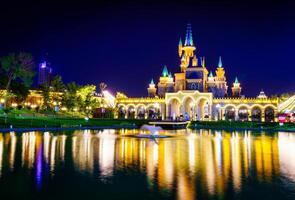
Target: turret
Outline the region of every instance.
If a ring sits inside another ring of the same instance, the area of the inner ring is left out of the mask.
[[[208,92],[212,92],[214,95],[215,89],[215,79],[213,75],[212,71],[210,71],[207,81],[207,88]]]
[[[216,75],[218,79],[220,79],[224,78],[225,74],[225,72],[222,64],[221,55],[219,58],[218,66],[216,70]]]
[[[159,80],[158,85],[158,96],[163,97],[164,97],[166,92],[173,92],[174,90],[174,81],[171,73],[169,73],[166,65],[165,65],[162,72],[162,75]]]
[[[219,57],[218,66],[215,72],[216,74],[215,81],[216,87],[216,91],[214,95],[216,97],[222,97],[227,96],[227,90],[228,88],[225,75],[225,71],[223,66],[221,56]]]
[[[149,85],[148,90],[148,96],[151,97],[155,97],[156,95],[156,90],[157,90],[154,83],[153,79],[152,79]]]
[[[210,83],[214,82],[214,77],[212,71],[210,71],[208,78],[208,83]]]
[[[233,82],[232,92],[232,96],[235,97],[240,97],[241,95],[241,91],[242,87],[241,89],[240,84],[236,76],[234,83]]]

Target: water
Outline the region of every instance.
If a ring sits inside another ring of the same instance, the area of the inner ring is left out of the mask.
[[[280,132],[276,133],[235,132],[203,130],[192,131],[188,130],[176,131],[169,131],[165,133],[176,137],[155,140],[134,138],[127,135],[137,134],[139,130],[112,130],[94,131],[87,130],[81,131],[51,133],[53,132],[0,133],[0,199],[130,199],[188,199],[295,199],[295,133]]]

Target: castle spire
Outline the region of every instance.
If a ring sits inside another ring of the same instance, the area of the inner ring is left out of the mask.
[[[213,77],[213,74],[211,70],[209,76],[209,77]]]
[[[168,75],[168,70],[166,65],[165,64],[162,72],[162,75],[163,77],[167,77]]]
[[[218,65],[219,68],[222,68],[222,61],[221,56],[219,56],[219,60]]]
[[[187,30],[185,40],[185,46],[193,46],[193,42],[192,33],[191,24],[188,24],[187,26]]]
[[[232,87],[232,95],[235,97],[240,97],[241,95],[241,89],[242,89],[239,82],[237,77],[235,77],[235,80]]]
[[[182,51],[182,49],[183,45],[182,47],[182,41],[180,37],[179,42],[178,49],[179,57],[181,57],[183,49]]]
[[[205,67],[205,57],[203,55],[202,63],[202,67]]]
[[[203,57],[199,57],[199,66],[202,66],[203,61]]]
[[[154,80],[152,78],[150,84],[153,85],[154,85]]]

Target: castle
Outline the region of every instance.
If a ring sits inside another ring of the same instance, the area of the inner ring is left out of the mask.
[[[276,117],[278,109],[278,98],[271,99],[266,96],[263,91],[255,98],[247,98],[242,95],[242,88],[237,77],[232,84],[231,91],[229,91],[225,70],[220,56],[214,73],[208,70],[205,63],[205,57],[198,57],[196,53],[197,48],[194,44],[191,25],[188,24],[184,41],[184,44],[181,38],[178,45],[179,63],[179,72],[173,75],[168,70],[167,66],[164,67],[157,83],[152,79],[147,89],[148,93],[148,98],[129,98],[127,97],[117,98],[116,103],[118,111],[117,118],[157,118],[168,119],[211,120],[229,119],[234,120],[277,121]]]
[[[224,69],[222,63],[221,57],[219,57],[219,61],[215,71],[215,77],[212,72],[213,71],[208,72],[205,63],[205,57],[197,57],[196,52],[195,54],[196,48],[193,42],[192,30],[190,25],[188,25],[187,30],[186,36],[183,44],[181,39],[179,40],[178,51],[180,59],[180,72],[174,74],[174,79],[171,73],[169,73],[167,68],[165,65],[164,67],[156,89],[153,79],[151,82],[148,89],[148,97],[154,97],[158,96],[161,97],[165,97],[165,94],[171,92],[176,92],[186,90],[197,90],[200,92],[211,92],[215,98],[225,97],[229,96],[228,93],[228,87]],[[232,97],[241,97],[241,88],[237,78],[236,78],[232,88]]]

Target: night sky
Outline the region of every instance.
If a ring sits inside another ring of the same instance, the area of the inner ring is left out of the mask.
[[[176,72],[180,71],[177,45],[180,37],[184,39],[187,23],[191,23],[193,32],[193,38],[197,48],[197,56],[206,56],[206,65],[209,70],[215,70],[218,63],[218,57],[222,56],[229,86],[237,75],[243,87],[242,93],[248,96],[256,96],[262,88],[268,95],[295,91],[295,4],[287,1],[280,1],[264,3],[258,3],[247,1],[212,1],[184,1],[163,2],[157,1],[106,1],[98,3],[64,3],[49,1],[21,3],[17,1],[1,2],[0,11],[0,57],[12,52],[26,51],[31,52],[37,63],[42,61],[46,58],[50,62],[55,74],[60,74],[65,82],[75,81],[81,84],[98,84],[105,81],[112,92],[121,91],[130,96],[146,96],[148,84],[152,78],[157,81],[165,64],[169,71]]]

